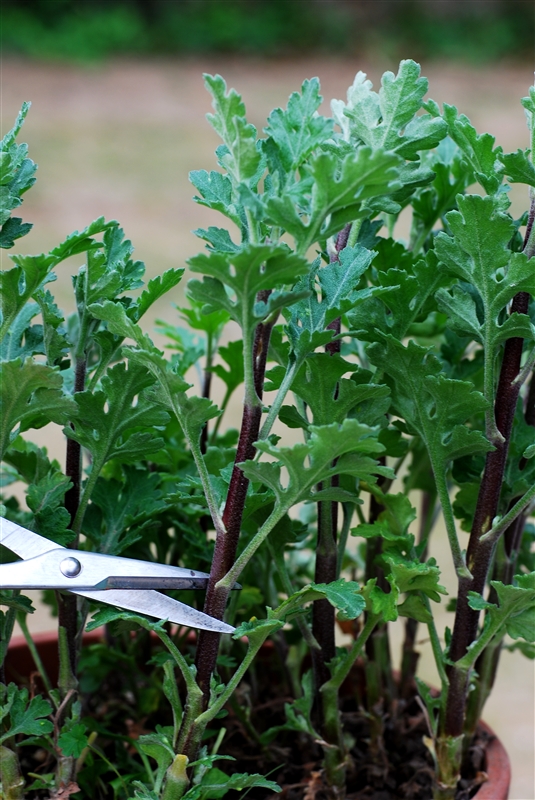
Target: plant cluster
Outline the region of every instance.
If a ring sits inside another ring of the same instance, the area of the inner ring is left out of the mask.
[[[218,76],[204,76],[215,110],[208,118],[221,139],[216,170],[191,172],[197,202],[222,213],[228,226],[196,230],[207,248],[187,262],[197,277],[187,283],[188,306],[177,311],[187,326],[161,325],[173,352],[168,358],[142,329],[141,319],[153,302],[176,287],[185,270],[169,270],[143,287],[144,269],[118,224],[99,219],[45,255],[12,255],[13,267],[2,274],[1,373],[3,486],[25,482],[27,509],[7,490],[2,514],[63,545],[210,570],[204,612],[237,626],[233,639],[201,630],[198,636],[123,610],[98,609],[86,629],[105,626],[107,642],[82,649],[81,635],[91,608],[87,599],[57,594],[60,673],[55,687],[27,634],[44,686],[42,695],[11,683],[0,688],[1,797],[109,797],[142,800],[208,800],[246,789],[259,798],[278,791],[276,777],[222,769],[228,711],[260,753],[292,737],[322,752],[322,770],[311,777],[329,797],[342,799],[361,766],[363,742],[351,740],[339,699],[352,680],[354,715],[366,723],[367,756],[384,788],[386,720],[401,714],[416,693],[428,726],[426,742],[435,777],[422,796],[454,800],[468,749],[492,685],[503,646],[535,656],[535,570],[531,513],[535,500],[535,195],[535,86],[524,100],[532,148],[506,154],[489,133],[480,134],[455,107],[424,100],[428,85],[415,61],[384,74],[379,92],[359,72],[344,101],[332,101],[332,118],[320,114],[319,81],[312,79],[269,115],[262,139],[247,120],[241,97]],[[9,248],[32,227],[12,214],[34,181],[35,166],[16,139],[29,106],[25,103],[14,128],[2,139],[2,247]],[[254,714],[255,660],[269,639],[286,703],[279,724],[265,728]],[[459,585],[450,600],[452,630],[438,631],[432,609],[448,594],[427,544],[442,516]],[[0,657],[4,660],[16,618],[24,631],[32,603],[15,589],[0,593]],[[72,280],[77,312],[65,320],[49,288],[62,261],[77,254],[85,261]],[[426,628],[441,681],[435,696],[416,676],[418,625]],[[66,438],[65,470],[24,434],[51,422],[61,426]],[[388,625],[406,618],[401,676],[392,674]],[[530,186],[531,208],[518,220],[509,215],[509,184]],[[240,388],[244,399],[240,429],[221,427],[232,394]],[[409,208],[412,222],[407,244],[395,238],[399,215]],[[226,390],[219,406],[212,401],[214,377]],[[196,394],[187,380],[197,366],[203,388]],[[351,632],[350,645],[338,646],[336,628]],[[203,598],[182,591],[180,599],[196,606]],[[102,699],[105,684],[114,700]],[[39,751],[41,765],[27,754]]]

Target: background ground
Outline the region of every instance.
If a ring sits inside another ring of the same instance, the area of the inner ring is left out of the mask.
[[[397,67],[387,59],[375,64],[333,59],[268,62],[209,56],[188,61],[117,61],[87,69],[4,58],[1,83],[1,133],[10,128],[23,99],[33,103],[21,140],[29,142],[30,155],[39,165],[37,185],[28,194],[23,207],[23,218],[36,224],[33,231],[19,243],[18,252],[37,252],[50,249],[75,228],[81,229],[99,215],[118,219],[136,246],[136,256],[146,262],[148,278],[170,267],[184,266],[186,258],[201,249],[191,230],[219,222],[213,213],[193,203],[188,174],[190,169],[215,169],[214,149],[219,142],[204,117],[211,105],[202,83],[202,72],[219,72],[242,93],[252,122],[261,128],[269,111],[276,105],[285,105],[290,92],[298,89],[305,77],[320,76],[324,98],[343,98],[358,68],[367,71],[375,84],[384,70]],[[430,78],[430,98],[456,104],[481,131],[491,131],[507,152],[529,144],[519,98],[526,94],[532,75],[526,66],[468,68],[435,62],[423,65],[423,73]],[[520,656],[504,654],[498,683],[485,711],[485,719],[499,731],[513,762],[512,800],[535,800],[534,757],[534,665]],[[67,310],[73,310],[69,275],[83,263],[76,258],[58,268],[57,301]],[[182,303],[181,290],[156,305],[145,324],[150,329],[157,317],[178,322],[172,303]],[[64,447],[61,433],[50,428],[36,434],[62,462]],[[32,630],[52,628],[55,624],[41,611],[29,620]],[[435,671],[427,652],[423,655],[420,675],[436,683]],[[449,566],[449,556],[442,546],[445,538],[438,530],[435,539],[439,564]],[[514,194],[514,209],[519,215],[527,206],[526,193],[521,189]],[[6,252],[1,252],[2,268],[10,266]],[[444,574],[444,582],[452,586],[451,574]]]

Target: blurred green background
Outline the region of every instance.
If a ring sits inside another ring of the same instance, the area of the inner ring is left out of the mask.
[[[402,57],[409,49],[414,58],[461,58],[474,63],[487,63],[501,58],[520,59],[533,55],[535,19],[533,2],[525,0],[3,0],[3,53],[15,53],[36,58],[94,61],[114,55],[180,55],[210,53],[253,54],[257,56],[297,56],[310,53],[348,56],[384,53],[394,57]]]

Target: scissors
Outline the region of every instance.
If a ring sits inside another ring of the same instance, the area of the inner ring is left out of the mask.
[[[69,549],[4,518],[0,518],[0,543],[24,560],[0,565],[0,589],[49,589],[66,590],[87,598],[182,625],[220,633],[234,633],[233,627],[155,590],[160,589],[206,589],[209,574],[185,568],[104,554]]]

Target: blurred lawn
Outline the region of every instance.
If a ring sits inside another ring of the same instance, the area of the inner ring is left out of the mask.
[[[75,228],[81,229],[99,215],[118,219],[136,247],[136,257],[146,261],[148,278],[170,267],[184,266],[187,258],[203,248],[191,230],[213,224],[224,225],[218,215],[192,202],[193,189],[188,180],[189,169],[216,169],[214,150],[219,142],[205,118],[211,103],[202,83],[202,72],[219,73],[243,95],[250,121],[261,129],[271,108],[286,104],[289,93],[299,88],[303,80],[318,74],[325,99],[342,98],[358,69],[365,70],[376,86],[383,71],[398,68],[391,58],[372,63],[354,59],[261,60],[211,56],[202,59],[147,61],[117,61],[90,69],[32,62],[8,57],[3,60],[1,123],[3,134],[10,128],[23,99],[33,103],[20,140],[29,142],[30,155],[39,165],[36,184],[26,196],[21,216],[36,225],[29,235],[17,243],[16,252],[39,252],[52,248]],[[424,62],[422,71],[430,80],[429,96],[439,102],[452,103],[467,114],[480,132],[490,131],[507,152],[529,146],[520,98],[526,94],[533,75],[527,67],[468,68],[450,63]],[[533,773],[534,728],[533,663],[506,653],[496,690],[484,716],[502,735],[514,764],[511,800],[533,800],[535,796]],[[59,267],[55,289],[60,307],[73,311],[70,276],[83,262],[79,256]],[[158,302],[145,324],[150,330],[156,317],[178,322],[171,304],[183,302],[180,290]],[[61,458],[64,446],[61,434],[45,429],[34,434]],[[527,190],[518,186],[512,193],[514,215],[519,216],[528,206]],[[421,675],[436,683],[432,663],[424,655]],[[449,567],[450,556],[443,548],[438,555],[439,565]],[[2,269],[10,267],[7,252],[0,252]],[[436,545],[440,550],[446,539],[437,530]],[[46,618],[38,624],[51,627]],[[452,577],[443,580],[452,587]]]
[[[533,55],[534,19],[532,0],[371,0],[2,0],[3,26],[2,36],[4,52],[37,58],[92,63],[112,56],[183,55],[218,53],[280,57],[306,54],[348,56],[376,54],[401,58],[409,50],[417,58],[455,58],[470,63],[496,63],[497,59],[528,59]]]

